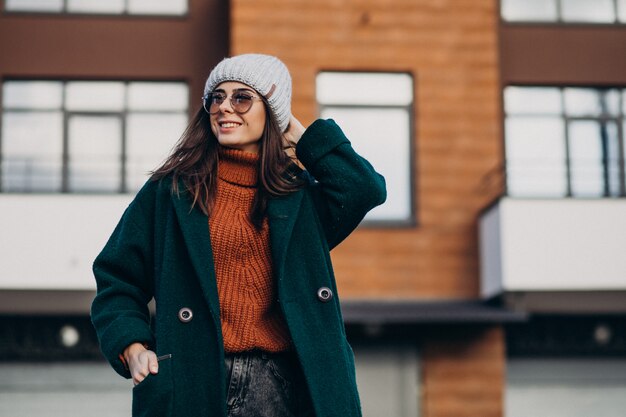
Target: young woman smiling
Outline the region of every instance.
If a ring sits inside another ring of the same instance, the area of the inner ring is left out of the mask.
[[[291,78],[285,65],[274,56],[247,54],[224,59],[211,71],[205,86],[202,105],[169,157],[134,198],[93,266],[98,288],[92,307],[92,318],[104,354],[118,373],[133,380],[133,416],[361,416],[355,379],[353,355],[345,335],[329,251],[349,235],[370,209],[385,201],[385,181],[352,147],[338,126],[332,120],[318,120],[306,129],[291,113]],[[153,299],[157,310],[152,320],[147,305]]]
[[[259,141],[264,131],[266,114],[263,104],[253,106],[254,101],[262,101],[254,91],[242,83],[236,82],[223,82],[213,93],[209,106],[213,106],[214,110],[209,110],[211,129],[219,144],[225,147],[234,148],[249,152],[258,153]],[[241,103],[250,103],[250,109],[244,113],[238,113],[232,108],[243,104]]]

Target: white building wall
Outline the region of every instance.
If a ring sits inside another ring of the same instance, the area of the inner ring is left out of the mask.
[[[0,279],[0,290],[14,289],[95,290],[95,283],[91,269],[93,260],[103,247],[133,195],[80,195],[76,194],[60,195],[21,195],[1,194],[0,199]]]
[[[504,198],[481,218],[481,254],[483,295],[490,296],[498,286],[495,282],[499,280],[502,291],[585,291],[626,290],[626,201],[622,199],[596,199],[590,200],[578,199],[528,200]]]

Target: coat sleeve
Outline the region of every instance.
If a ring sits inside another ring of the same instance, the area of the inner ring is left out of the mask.
[[[97,257],[92,265],[97,287],[97,292],[91,308],[91,316],[103,354],[117,372],[128,379],[130,374],[119,357],[125,347],[134,342],[139,342],[154,346],[154,337],[150,327],[150,314],[147,305],[153,296],[152,245],[152,234],[148,215],[136,198],[126,210],[101,253]]]
[[[368,211],[384,202],[386,198],[386,187],[384,178],[376,172],[370,163],[356,153],[340,128],[333,120],[317,120],[305,131],[296,147],[296,155],[315,180],[315,184],[311,186],[312,193],[321,223],[330,249],[339,244],[355,229]]]

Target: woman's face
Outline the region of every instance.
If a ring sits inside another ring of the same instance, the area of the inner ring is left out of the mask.
[[[219,110],[215,113],[210,115],[210,119],[211,129],[220,144],[225,147],[234,148],[254,153],[258,153],[260,140],[264,130],[266,115],[265,107],[256,91],[244,84],[238,82],[228,81],[218,85],[213,92],[225,94],[226,98],[219,106]],[[231,101],[231,96],[237,98],[238,93],[253,98],[252,104],[249,110],[244,113],[237,113],[233,108]]]

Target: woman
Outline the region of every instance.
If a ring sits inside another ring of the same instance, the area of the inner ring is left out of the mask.
[[[347,237],[371,208],[385,201],[385,180],[362,158],[356,154],[335,122],[319,120],[306,129],[290,114],[291,80],[287,67],[274,56],[247,54],[225,59],[212,70],[205,85],[203,103],[171,155],[132,201],[93,267],[98,289],[92,308],[92,318],[104,355],[118,373],[133,380],[133,416],[360,416],[360,406],[355,382],[353,354],[346,340],[329,251]],[[147,304],[154,297],[156,310],[152,324]]]

